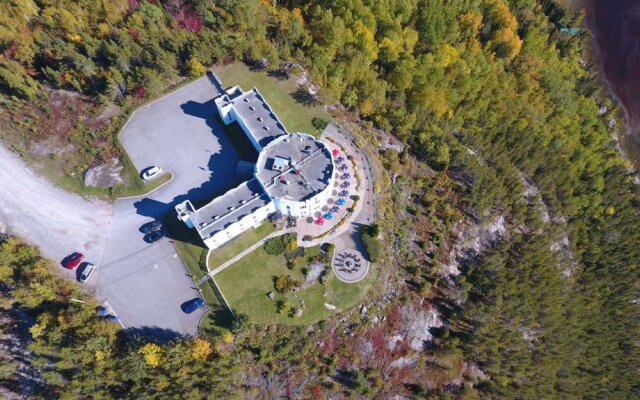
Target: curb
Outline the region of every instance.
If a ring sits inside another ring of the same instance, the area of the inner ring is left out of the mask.
[[[157,187],[153,189],[148,192],[138,195],[129,196],[121,197],[116,198],[116,202],[118,200],[123,200],[136,198],[150,195],[152,193],[165,186],[169,183],[174,179],[174,175],[170,173],[170,179]]]
[[[127,127],[132,120],[136,112],[150,106],[159,101],[173,94],[178,91],[187,87],[197,82],[202,79],[207,79],[207,74],[190,82],[184,84],[180,84],[175,88],[169,92],[157,98],[152,100],[133,110],[129,115],[125,123],[120,130],[116,136],[116,138],[129,158],[129,159],[138,172],[142,171],[135,162],[121,140],[120,141],[120,137]]]
[[[176,246],[174,241],[171,241],[175,251],[178,255],[185,271],[191,278],[191,279],[198,291],[200,298],[204,299],[201,293],[201,290],[198,284],[195,280],[186,266],[186,264]],[[201,334],[200,327],[201,323],[205,316],[211,311],[205,301],[206,312],[200,317],[198,321],[197,330],[199,335]]]

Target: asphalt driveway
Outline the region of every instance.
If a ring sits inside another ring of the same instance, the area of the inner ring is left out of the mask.
[[[186,200],[204,200],[224,192],[239,182],[236,171],[240,157],[224,133],[216,117],[217,113],[213,100],[218,95],[215,87],[204,77],[134,112],[119,137],[138,171],[156,164],[174,176],[171,181],[147,196],[117,200],[102,263],[98,276],[98,293],[101,298],[107,300],[126,328],[153,329],[161,333],[166,330],[193,335],[197,333],[198,322],[204,312],[203,308],[191,314],[182,313],[181,303],[199,296],[199,292],[188,274],[169,239],[165,238],[153,244],[146,243],[140,227],[149,222],[160,218],[178,203]]]

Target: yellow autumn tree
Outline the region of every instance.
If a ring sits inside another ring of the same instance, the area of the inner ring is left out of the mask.
[[[188,74],[193,77],[198,77],[206,74],[207,70],[206,69],[196,57],[191,57],[186,63]]]
[[[154,343],[148,343],[142,347],[139,351],[144,357],[145,363],[153,368],[159,367],[162,364],[164,356],[164,352],[162,348],[158,345]]]
[[[191,354],[194,359],[201,360],[205,360],[213,351],[212,347],[209,341],[199,338],[193,339]]]
[[[487,0],[489,12],[489,18],[493,26],[493,32],[492,37],[489,43],[490,47],[495,51],[498,56],[510,60],[516,57],[520,52],[523,42],[517,34],[518,23],[516,18],[511,12],[507,4],[502,0]]]
[[[222,335],[222,341],[227,344],[229,344],[233,343],[234,339],[233,334],[229,331],[225,331]]]

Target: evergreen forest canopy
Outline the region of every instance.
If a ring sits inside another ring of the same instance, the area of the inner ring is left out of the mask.
[[[449,179],[462,199],[459,206],[468,220],[481,223],[503,215],[511,229],[506,237],[483,255],[462,263],[455,290],[435,281],[433,270],[445,256],[436,251],[431,264],[420,262],[415,267],[438,288],[447,323],[435,342],[435,357],[459,356],[482,369],[488,380],[477,380],[474,391],[442,386],[426,387],[420,379],[412,383],[414,394],[501,398],[639,398],[638,308],[636,303],[640,254],[640,214],[629,175],[611,140],[608,123],[613,115],[609,101],[601,97],[592,69],[580,59],[587,37],[562,35],[559,27],[579,25],[580,17],[567,14],[551,0],[339,0],[281,1],[225,0],[202,2],[177,0],[157,1],[11,1],[0,4],[0,86],[4,106],[29,103],[47,96],[46,88],[78,91],[102,103],[127,104],[131,99],[154,97],[185,75],[202,75],[205,65],[240,60],[277,65],[280,60],[301,62],[328,100],[338,101],[370,125],[389,130],[409,145],[410,153],[433,170],[438,179]],[[57,396],[129,397],[133,396],[201,398],[210,392],[225,395],[251,388],[237,384],[243,363],[256,363],[275,375],[312,368],[309,386],[322,381],[323,360],[317,368],[300,366],[289,354],[307,355],[313,345],[310,340],[280,342],[272,336],[247,337],[233,360],[229,356],[234,337],[208,344],[182,340],[168,345],[117,341],[115,332],[64,302],[71,285],[39,281],[47,268],[23,269],[39,259],[15,241],[4,242],[0,256],[3,278],[14,277],[5,293],[5,306],[14,300],[38,315],[30,348],[44,372],[44,384]],[[424,193],[418,212],[435,219],[433,209],[444,206],[427,186],[413,189]],[[388,218],[386,229],[402,242],[395,225],[415,223],[411,216],[396,209],[397,219]],[[391,391],[383,383],[369,384],[370,396]],[[79,351],[70,345],[91,334],[96,338]],[[427,362],[416,371],[452,367]],[[42,300],[34,301],[21,290],[27,287]],[[44,361],[55,355],[55,369]],[[105,377],[86,383],[92,373]],[[602,115],[598,111],[604,103],[610,110]]]

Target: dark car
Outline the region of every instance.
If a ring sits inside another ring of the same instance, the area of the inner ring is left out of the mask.
[[[149,243],[153,243],[159,240],[164,236],[164,232],[161,230],[157,230],[150,233],[145,236],[145,241]]]
[[[195,298],[193,299],[188,301],[182,304],[182,309],[184,312],[189,314],[195,311],[204,305],[206,303],[200,298]]]
[[[64,265],[65,268],[72,270],[78,266],[83,259],[84,257],[83,253],[75,252],[72,254],[65,260]]]
[[[141,231],[145,234],[149,234],[160,229],[162,225],[161,221],[153,221],[151,222],[146,224],[142,226]]]

